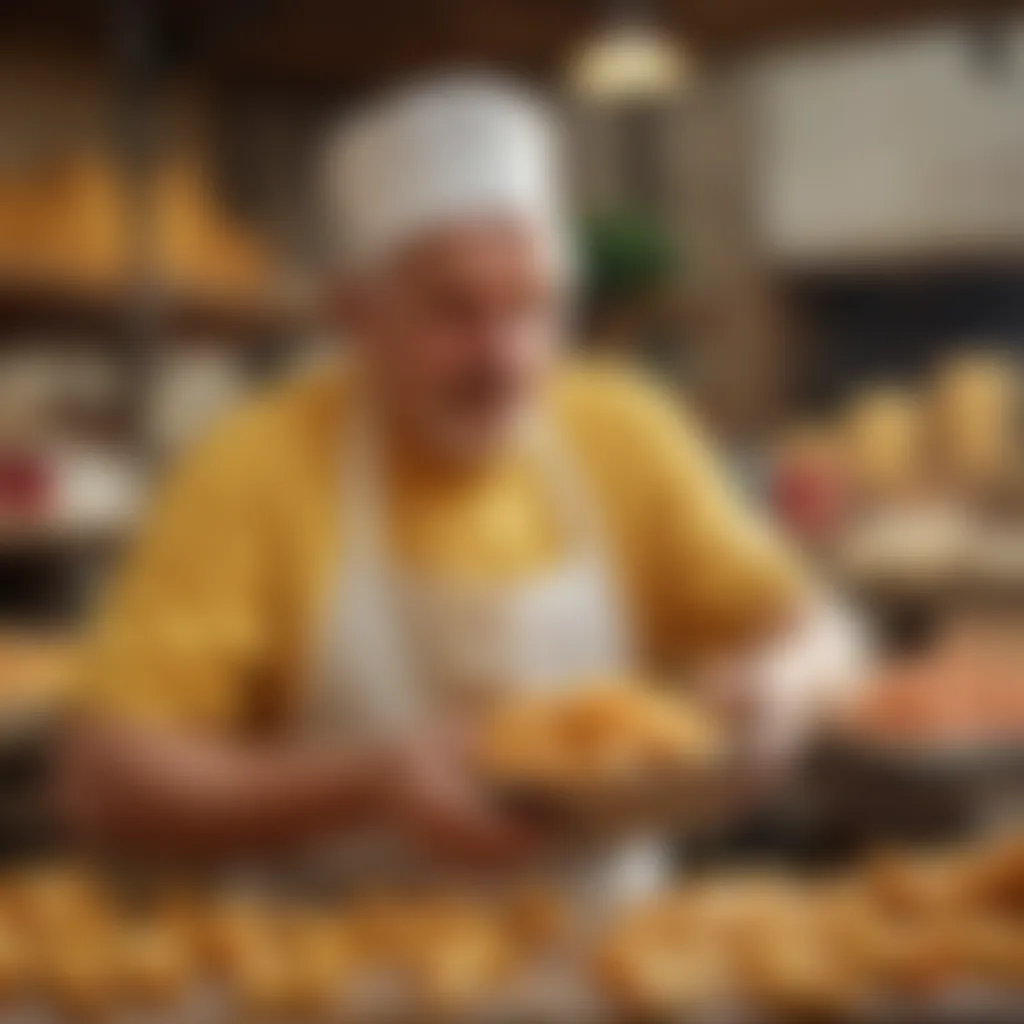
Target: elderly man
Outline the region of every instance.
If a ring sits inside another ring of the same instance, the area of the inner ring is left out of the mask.
[[[290,384],[229,418],[179,469],[154,510],[96,634],[84,681],[82,714],[62,760],[62,792],[72,826],[89,838],[164,851],[240,853],[383,829],[404,849],[459,863],[512,864],[532,853],[536,837],[474,791],[462,736],[451,727],[463,710],[504,688],[552,686],[591,674],[692,663],[730,651],[748,658],[736,680],[761,689],[776,738],[807,702],[801,679],[824,683],[837,658],[809,589],[789,558],[733,501],[686,417],[633,380],[566,364],[562,329],[571,272],[549,125],[534,102],[496,83],[454,79],[391,96],[346,127],[332,156],[329,181],[341,240],[333,292],[347,350],[337,366]]]

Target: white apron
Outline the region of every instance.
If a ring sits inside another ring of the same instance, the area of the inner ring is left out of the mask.
[[[321,740],[399,729],[497,695],[503,687],[536,688],[566,685],[589,675],[622,671],[629,663],[627,637],[594,508],[572,458],[552,429],[543,426],[529,433],[528,451],[536,458],[567,541],[563,560],[543,573],[513,585],[490,585],[412,576],[396,563],[389,539],[388,493],[377,437],[368,416],[353,428],[343,462],[342,499],[345,505],[344,565],[339,568],[337,591],[330,605],[304,722],[305,734]],[[661,873],[660,851],[649,843],[634,844],[607,857],[589,874],[595,885],[607,887],[611,868],[618,891],[629,896],[656,883]]]

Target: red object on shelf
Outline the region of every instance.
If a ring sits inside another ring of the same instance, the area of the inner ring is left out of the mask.
[[[47,514],[53,508],[56,492],[56,483],[52,467],[41,454],[29,452],[0,452],[0,516],[22,519],[30,519]]]
[[[779,464],[776,468],[771,485],[771,501],[773,509],[784,526],[798,537],[808,540],[820,540],[832,534],[839,525],[845,510],[845,488],[840,474],[832,467],[822,462],[807,460],[790,460]]]

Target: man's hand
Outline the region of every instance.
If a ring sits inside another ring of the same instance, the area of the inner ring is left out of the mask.
[[[522,863],[541,851],[541,838],[537,832],[496,806],[475,782],[475,774],[471,762],[469,737],[457,731],[416,735],[394,744],[385,753],[381,770],[381,795],[383,821],[425,854],[439,859],[483,866],[506,867]]]
[[[737,742],[748,755],[759,779],[768,783],[784,774],[799,756],[817,729],[838,713],[857,692],[865,674],[870,654],[866,637],[854,619],[839,608],[823,602],[810,608],[783,631],[756,648],[715,667],[702,681],[701,690],[735,732]]]

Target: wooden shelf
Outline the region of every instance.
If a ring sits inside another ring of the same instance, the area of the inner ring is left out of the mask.
[[[299,340],[312,321],[309,313],[297,306],[275,301],[261,303],[233,298],[223,298],[210,295],[181,293],[168,295],[160,302],[168,328],[180,336],[209,334],[214,337],[219,335],[226,340],[292,342]]]
[[[106,337],[113,341],[123,337],[127,325],[124,302],[113,289],[23,280],[0,279],[0,341],[10,340],[21,332],[48,331],[91,337]]]
[[[213,340],[244,344],[264,342],[287,343],[296,341],[310,321],[303,311],[272,300],[266,303],[207,295],[155,291],[152,296],[133,294],[128,286],[93,287],[57,282],[15,281],[0,279],[0,346],[18,340],[19,334],[34,342],[40,332],[51,332],[57,341],[127,343],[143,324],[175,341],[191,335]]]
[[[129,522],[79,525],[41,521],[37,523],[0,523],[0,557],[38,552],[105,548],[115,545],[124,539],[130,528]]]

